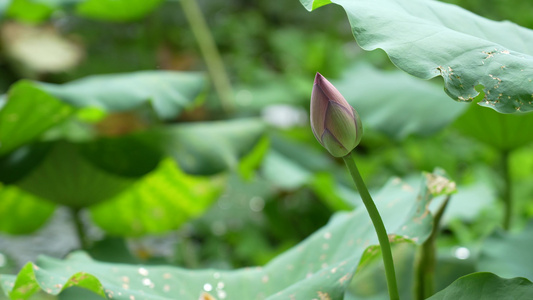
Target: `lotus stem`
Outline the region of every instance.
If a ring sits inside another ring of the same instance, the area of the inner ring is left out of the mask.
[[[504,214],[503,227],[505,230],[509,230],[511,226],[512,218],[513,205],[512,200],[512,186],[510,170],[509,164],[510,156],[510,150],[503,150],[501,153],[502,168],[501,172],[504,180],[504,184],[502,193],[502,197],[504,202]]]
[[[370,217],[378,237],[384,263],[389,296],[391,300],[399,300],[399,296],[393,260],[391,248],[387,232],[378,210],[357,168],[355,161],[355,157],[352,150],[351,153],[343,157],[343,159],[347,166]]]
[[[435,279],[436,257],[436,241],[439,231],[440,221],[449,202],[450,196],[447,196],[443,203],[433,218],[433,226],[431,234],[425,242],[419,248],[415,262],[415,269],[414,300],[422,300],[430,297],[435,291]]]
[[[185,16],[188,21],[192,31],[195,37],[208,69],[212,81],[221,103],[222,109],[227,113],[233,111],[233,94],[229,78],[225,70],[222,59],[207,23],[196,0],[180,0]]]
[[[81,219],[80,214],[81,209],[77,208],[70,208],[71,216],[75,226],[76,232],[79,242],[81,249],[87,250],[86,249],[88,248],[88,243],[83,223]]]

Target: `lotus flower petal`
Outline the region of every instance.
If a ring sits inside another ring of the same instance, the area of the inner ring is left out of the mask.
[[[336,102],[331,101],[327,109],[326,113],[326,117],[325,127],[346,149],[350,149],[350,151],[356,146],[355,141],[356,143],[357,132],[354,118],[353,117],[353,111],[351,107],[344,107],[340,105]],[[323,144],[326,143],[322,140]]]
[[[330,153],[332,155],[335,157],[342,157],[348,155],[351,151],[353,149],[347,149],[327,130],[326,129],[321,137],[323,144],[323,145]]]
[[[337,89],[326,79],[321,74],[317,73],[315,79],[311,96],[310,115],[311,128],[316,138],[333,156],[338,157],[344,156],[350,153],[360,142],[363,133],[361,121],[356,111],[347,102]]]

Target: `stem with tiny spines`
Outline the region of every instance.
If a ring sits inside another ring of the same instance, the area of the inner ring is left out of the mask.
[[[502,197],[504,202],[505,209],[504,210],[504,214],[503,227],[505,230],[509,230],[511,226],[512,214],[513,207],[512,198],[512,186],[511,179],[509,162],[510,158],[510,150],[503,150],[501,153],[501,160],[502,168],[501,173],[504,180],[504,184],[502,193]]]
[[[391,248],[387,232],[377,208],[360,174],[355,162],[355,157],[352,150],[351,153],[343,157],[343,159],[348,169],[360,194],[364,204],[370,217],[378,237],[385,269],[387,283],[390,300],[399,300],[399,296]]]

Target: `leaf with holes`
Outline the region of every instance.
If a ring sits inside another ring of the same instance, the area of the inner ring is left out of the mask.
[[[211,296],[217,299],[286,299],[290,297],[297,299],[341,299],[348,284],[363,255],[371,255],[376,252],[375,247],[367,248],[378,243],[377,238],[369,217],[363,206],[353,211],[335,214],[328,224],[299,244],[271,261],[263,267],[248,268],[237,270],[188,270],[176,267],[160,266],[140,266],[105,263],[92,260],[84,253],[78,251],[63,261],[42,256],[35,264],[30,263],[16,276],[1,276],[0,281],[7,294],[25,300],[40,288],[50,294],[58,294],[67,286],[80,285],[100,295],[104,294],[113,299],[136,299],[140,298],[161,299],[176,299],[177,294],[181,299],[197,299],[203,295],[205,299]],[[416,189],[398,179],[392,180],[376,195],[375,199],[390,234],[395,234],[402,238],[421,244],[431,232],[432,218],[426,207],[434,196],[440,193],[449,193],[451,182],[439,174],[425,174],[423,178],[419,197]]]
[[[425,79],[441,76],[444,80],[445,90],[450,97],[458,101],[470,101],[478,95],[477,86],[482,86],[485,96],[480,105],[489,107],[504,113],[524,112],[533,110],[533,31],[509,22],[500,22],[492,21],[476,15],[457,6],[431,0],[306,0],[300,0],[306,9],[311,10],[329,3],[334,3],[343,7],[347,14],[356,40],[363,49],[368,50],[383,49],[397,67],[414,76]]]

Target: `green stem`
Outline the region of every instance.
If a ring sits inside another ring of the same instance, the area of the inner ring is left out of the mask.
[[[504,210],[504,214],[503,227],[505,230],[509,230],[511,226],[512,212],[513,208],[511,187],[511,178],[509,165],[510,155],[510,151],[505,150],[501,152],[502,168],[502,175],[504,180],[504,184],[502,196],[504,203],[505,208]]]
[[[352,152],[343,158],[360,194],[373,224],[378,237],[382,254],[385,270],[390,300],[398,300],[399,296],[391,248],[387,232],[377,208],[357,168],[353,152]]]
[[[199,252],[195,248],[194,242],[192,240],[188,235],[180,235],[180,240],[178,243],[177,247],[180,254],[177,258],[178,259],[177,263],[186,267],[190,269],[195,269],[200,267],[198,258],[197,253]]]
[[[82,249],[86,249],[88,248],[88,244],[87,239],[86,237],[83,223],[80,217],[80,213],[81,209],[77,208],[70,208],[71,215],[75,226],[77,235],[81,248]]]
[[[421,300],[429,298],[435,291],[435,278],[436,256],[436,246],[435,244],[438,233],[439,233],[440,221],[451,196],[448,196],[443,203],[433,218],[433,226],[431,234],[418,250],[417,257],[415,264],[415,273],[414,296],[414,300]]]
[[[227,112],[230,112],[233,108],[233,92],[219,52],[200,8],[195,0],[180,0],[185,15],[190,25],[192,31],[195,37],[208,69],[210,76],[220,100],[222,108]]]

